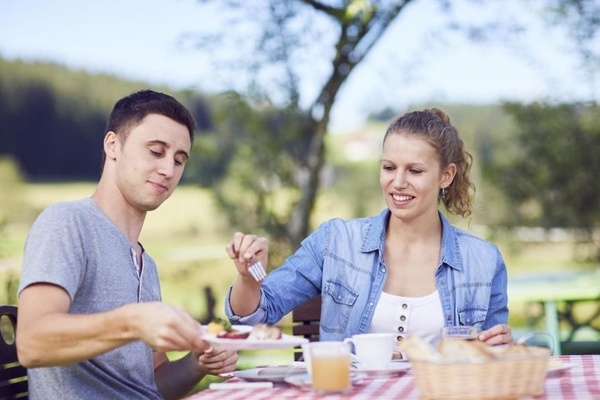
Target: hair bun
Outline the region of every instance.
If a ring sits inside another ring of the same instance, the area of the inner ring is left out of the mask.
[[[445,112],[438,108],[432,108],[430,111],[440,118],[443,122],[450,125],[451,123],[450,118]]]

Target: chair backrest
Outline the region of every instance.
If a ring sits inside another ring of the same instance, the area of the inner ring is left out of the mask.
[[[292,316],[293,324],[292,331],[294,335],[302,336],[310,341],[319,341],[319,334],[321,311],[321,297],[320,295],[304,303],[292,311]],[[299,360],[302,356],[302,352],[301,348],[296,348],[294,355],[295,360]]]
[[[18,360],[15,342],[17,325],[17,307],[13,305],[0,305],[0,400],[17,399],[28,399],[28,389],[27,372],[26,368],[21,365]]]

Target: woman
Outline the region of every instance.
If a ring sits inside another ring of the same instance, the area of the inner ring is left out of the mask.
[[[399,341],[408,335],[417,335],[434,345],[441,338],[441,327],[463,325],[477,327],[479,339],[491,345],[511,343],[513,339],[508,321],[506,266],[500,253],[494,245],[451,225],[438,209],[439,202],[451,213],[465,217],[471,213],[473,185],[469,177],[472,159],[448,116],[439,109],[410,112],[394,120],[388,128],[384,137],[379,181],[388,207],[377,216],[349,220],[333,219],[324,223],[303,241],[300,249],[261,282],[256,282],[248,271],[249,263],[257,259],[267,266],[268,241],[263,238],[237,232],[226,249],[240,272],[226,299],[226,312],[233,323],[254,325],[259,322],[274,324],[296,307],[318,294],[322,294],[322,311],[320,325],[320,340],[341,340],[354,334],[369,332],[396,332]]]

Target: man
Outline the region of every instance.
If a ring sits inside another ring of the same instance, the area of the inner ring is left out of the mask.
[[[161,302],[160,286],[155,263],[138,241],[146,213],[159,207],[171,194],[179,182],[191,150],[195,122],[187,109],[171,96],[144,89],[116,102],[109,117],[104,142],[104,162],[102,176],[91,198],[52,205],[42,212],[33,225],[26,242],[19,292],[19,317],[17,340],[19,359],[29,370],[30,399],[162,399],[182,398],[206,374],[216,374],[233,371],[237,360],[236,352],[213,349],[202,339],[199,324],[183,309]],[[164,352],[190,349],[189,355],[170,363]]]

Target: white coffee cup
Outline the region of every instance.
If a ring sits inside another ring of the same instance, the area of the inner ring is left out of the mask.
[[[361,369],[384,369],[388,367],[393,355],[394,345],[395,345],[396,335],[392,333],[367,333],[354,335],[350,338],[344,339],[344,342],[352,344]]]

